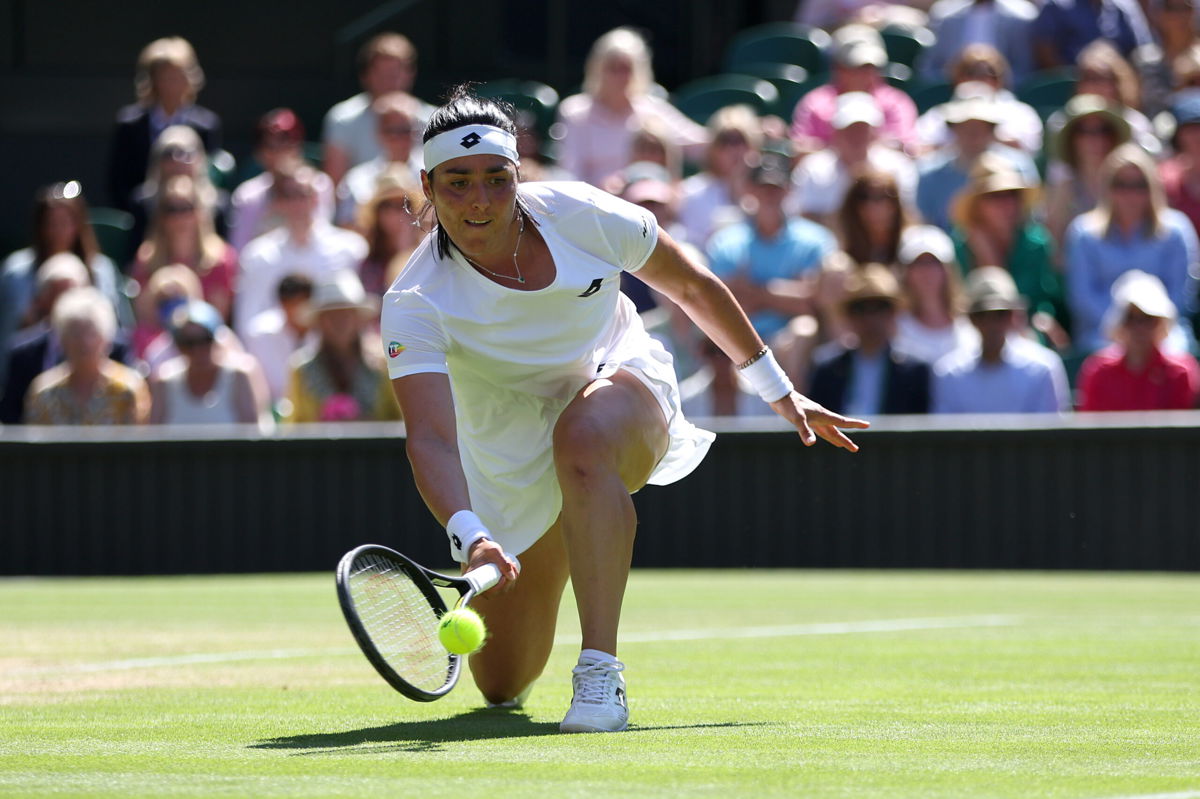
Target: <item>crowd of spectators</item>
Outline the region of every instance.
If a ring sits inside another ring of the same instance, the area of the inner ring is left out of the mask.
[[[1196,332],[1200,270],[1200,47],[1191,0],[1041,0],[939,0],[930,7],[812,0],[800,4],[796,19],[831,31],[829,79],[801,96],[787,119],[742,104],[722,108],[701,124],[682,113],[654,80],[651,50],[641,33],[622,27],[599,37],[588,56],[579,93],[562,99],[549,140],[529,114],[520,114],[523,178],[584,180],[653,210],[662,227],[726,282],[799,388],[834,410],[858,416],[885,414],[1105,411],[1195,408],[1200,398]],[[420,187],[421,135],[432,106],[412,95],[417,48],[403,35],[386,32],[364,44],[357,63],[362,92],[329,108],[315,147],[296,112],[267,103],[254,131],[253,176],[231,180],[219,114],[198,104],[205,76],[192,45],[177,36],[149,43],[135,63],[135,104],[117,111],[109,155],[106,205],[131,214],[135,245],[122,263],[101,252],[80,184],[72,179],[37,190],[29,246],[7,256],[0,271],[0,422],[7,424],[258,424],[397,419],[377,337],[379,299],[431,226]],[[761,411],[712,343],[632,276],[624,287],[674,354],[692,413],[749,414]],[[949,99],[922,111],[892,74],[881,27],[926,25],[932,36],[913,66],[917,77],[947,82]],[[1017,85],[1062,66],[1074,66],[1075,92],[1058,107],[1030,107],[1013,92]]]

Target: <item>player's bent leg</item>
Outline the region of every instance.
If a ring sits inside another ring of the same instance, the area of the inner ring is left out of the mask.
[[[619,372],[610,379],[596,381],[586,387],[562,413],[554,431],[555,468],[563,496],[563,534],[583,636],[581,657],[574,671],[572,705],[560,728],[566,732],[624,730],[628,717],[622,671],[625,667],[616,659],[619,618],[632,555],[636,518],[630,492],[643,486],[668,445],[666,421],[655,398],[645,386],[629,373]]]
[[[541,675],[553,645],[558,609],[568,573],[560,523],[556,522],[532,547],[520,555],[522,570],[512,589],[504,593],[488,592],[481,595],[470,604],[484,619],[489,631],[488,643],[470,658],[470,667],[476,685],[489,703],[499,705],[515,699]]]

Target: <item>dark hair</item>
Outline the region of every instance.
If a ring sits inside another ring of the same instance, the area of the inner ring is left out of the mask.
[[[281,279],[277,287],[277,297],[282,302],[295,298],[309,299],[313,292],[313,281],[307,275],[296,273],[286,275]]]
[[[461,84],[451,89],[446,102],[432,113],[422,137],[423,143],[446,131],[467,125],[485,125],[497,127],[517,137],[517,127],[513,119],[515,112],[512,105],[500,100],[476,96],[471,90],[471,84]],[[450,239],[439,224],[435,229],[436,252],[440,258],[446,258],[449,252]],[[526,202],[518,193],[516,200],[517,211],[533,221]],[[423,214],[432,210],[432,203],[428,203],[422,210]],[[427,170],[431,177],[433,170]]]
[[[83,261],[93,282],[92,259],[101,252],[89,218],[88,207],[80,185],[77,181],[66,181],[40,188],[35,195],[33,211],[33,247],[38,268],[51,254],[45,230],[46,219],[52,208],[59,207],[63,208],[72,216],[78,232],[70,250]]]

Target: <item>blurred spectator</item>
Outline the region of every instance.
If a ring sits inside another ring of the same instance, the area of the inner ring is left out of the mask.
[[[1147,21],[1138,0],[1043,0],[1032,30],[1035,61],[1039,69],[1048,69],[1074,63],[1080,52],[1088,45],[1097,40],[1105,40],[1114,46],[1123,56],[1128,57],[1138,47],[1153,43]]]
[[[311,340],[309,333],[309,305],[313,290],[312,280],[307,275],[285,275],[279,284],[276,293],[278,305],[262,312],[252,319],[245,337],[245,348],[261,365],[273,406],[277,408],[286,395],[290,356]]]
[[[202,299],[203,293],[199,279],[193,269],[181,264],[168,264],[157,269],[146,282],[136,299],[138,322],[132,337],[134,355],[148,362],[152,374],[164,360],[160,352],[169,345],[171,340],[169,330],[171,315],[175,309],[189,301]],[[168,357],[173,357],[179,353],[174,352]]]
[[[547,146],[544,141],[537,117],[533,112],[523,109],[516,109],[513,115],[517,130],[517,149],[520,160],[520,175],[523,182],[570,180],[575,178],[568,172],[559,166],[553,158],[554,145]]]
[[[979,344],[956,350],[935,363],[932,408],[935,413],[1059,413],[1070,409],[1070,399],[1066,373],[1059,356],[1017,332],[1017,320],[1022,317],[1023,305],[1012,277],[1000,267],[985,267],[974,269],[967,277],[968,314],[979,333]]]
[[[7,255],[0,269],[0,390],[4,385],[7,373],[8,355],[14,333],[40,321],[44,310],[33,303],[38,274],[48,259],[57,254],[72,253],[80,259],[88,270],[89,282],[99,290],[118,313],[120,326],[131,327],[134,321],[123,291],[123,280],[111,260],[101,252],[88,218],[88,209],[79,181],[68,181],[39,189],[35,195],[32,217],[32,245]]]
[[[108,176],[109,202],[118,208],[134,211],[134,191],[146,178],[152,145],[168,127],[182,124],[194,130],[208,153],[216,152],[221,147],[221,122],[215,113],[194,103],[204,84],[204,73],[189,42],[179,37],[168,37],[153,41],[143,49],[138,58],[134,84],[138,103],[124,107],[118,112],[109,155]]]
[[[241,183],[232,193],[229,230],[229,243],[240,252],[248,242],[281,224],[282,220],[270,213],[270,192],[276,175],[294,169],[304,162],[304,142],[305,130],[301,121],[291,109],[279,108],[268,112],[260,118],[256,126],[255,159],[263,169],[261,173]],[[319,200],[314,214],[327,221],[334,219],[335,195],[333,182],[325,173],[318,171],[313,179]]]
[[[828,229],[806,219],[787,217],[783,204],[790,182],[787,159],[767,153],[751,173],[751,185],[746,202],[747,220],[724,228],[713,235],[706,249],[711,270],[726,283],[747,313],[759,335],[769,343],[786,329],[793,317],[811,314],[811,284],[821,263],[836,247],[835,237]],[[733,416],[737,411],[736,377],[729,360],[713,347],[710,354],[713,371],[714,412]],[[781,364],[788,360],[787,348],[781,346],[779,356]]]
[[[170,264],[182,264],[193,270],[200,280],[204,300],[218,309],[224,318],[230,319],[238,270],[236,251],[215,232],[212,209],[191,177],[177,176],[165,181],[152,214],[146,240],[139,246],[132,270],[132,277],[144,288],[157,269]]]
[[[928,0],[917,0],[913,2],[893,2],[889,0],[799,0],[794,16],[795,21],[802,24],[832,30],[850,22],[874,20],[882,21],[894,19],[910,24],[923,24],[929,4]]]
[[[676,146],[694,148],[690,155],[699,160],[708,133],[664,100],[650,93],[653,83],[649,48],[641,35],[629,28],[617,28],[601,36],[594,44],[587,59],[582,93],[565,98],[557,108],[563,132],[558,154],[560,166],[577,178],[597,186],[629,163],[634,134],[649,119],[655,120],[672,137]]]
[[[1126,411],[1194,408],[1200,395],[1200,367],[1189,353],[1166,353],[1160,348],[1176,320],[1176,309],[1158,278],[1138,270],[1132,270],[1119,277],[1113,287],[1113,301],[1105,315],[1104,327],[1113,344],[1089,356],[1081,368],[1079,382],[1079,409],[1085,411]]]
[[[1195,8],[1193,0],[1149,0],[1145,4],[1154,42],[1136,49],[1129,60],[1137,72],[1142,92],[1142,110],[1151,117],[1168,107],[1170,94],[1175,90],[1177,83],[1176,62],[1197,43]]]
[[[399,419],[400,414],[382,358],[384,353],[378,341],[365,334],[367,323],[377,318],[379,311],[378,299],[367,295],[353,271],[340,271],[329,275],[316,285],[311,303],[312,325],[318,336],[318,341],[293,356],[288,396],[292,406],[291,422],[385,421]]]
[[[675,239],[681,231],[675,221],[676,215],[675,210],[678,200],[675,190],[669,182],[655,177],[647,177],[628,184],[621,195],[623,199],[647,209],[653,213],[660,227]],[[639,313],[644,313],[658,306],[658,300],[653,291],[632,273],[621,272],[621,291],[633,301]],[[677,238],[682,242],[686,245],[686,240]]]
[[[924,79],[930,82],[944,80],[948,73],[953,77],[955,72],[951,67],[962,58],[968,48],[975,46],[986,46],[1002,58],[1011,69],[1014,82],[1022,82],[1034,69],[1031,34],[1039,7],[1026,0],[940,0],[930,8],[929,27],[935,38],[934,44],[922,52],[917,68]]]
[[[662,168],[665,180],[674,188],[682,178],[683,165],[681,153],[670,132],[657,119],[643,119],[633,132],[627,163],[623,169],[605,179],[602,185],[611,193],[619,195],[631,178],[629,172],[631,167],[644,164],[652,164]]]
[[[995,100],[995,94],[989,85],[977,82],[967,82],[956,87],[954,100],[944,106],[945,120],[952,133],[952,143],[920,159],[918,166],[917,207],[925,221],[947,230],[951,227],[950,207],[954,197],[967,183],[969,173],[976,160],[986,152],[993,153],[1009,162],[1032,185],[1037,185],[1039,177],[1036,167],[1028,154],[996,142],[995,132],[1004,110]]]
[[[1063,326],[1066,322],[1062,285],[1059,274],[1054,264],[1054,246],[1049,231],[1035,220],[1037,190],[1003,159],[986,152],[979,158],[971,172],[970,181],[957,198],[953,208],[954,227],[952,233],[958,261],[965,273],[979,266],[996,266],[1004,268],[1012,275],[1036,329],[1044,333],[1058,350],[1067,349],[1069,339]]]
[[[751,107],[744,104],[724,108],[713,114],[707,125],[710,138],[702,171],[683,180],[681,189],[678,219],[686,232],[686,241],[701,249],[715,230],[740,218],[739,202],[746,190],[749,170],[752,162],[757,160],[763,137],[759,120]]]
[[[39,375],[32,383],[25,404],[25,422],[36,425],[104,425],[145,423],[149,412],[149,395],[144,381],[137,372],[109,358],[110,348],[117,330],[116,318],[111,306],[99,291],[91,286],[70,289],[60,297],[54,307],[51,323],[63,351],[64,361]]]
[[[1128,143],[1114,150],[1102,166],[1100,196],[1095,209],[1075,219],[1068,229],[1065,246],[1067,297],[1073,322],[1076,348],[1085,354],[1101,348],[1106,342],[1101,320],[1112,299],[1112,289],[1118,277],[1130,269],[1139,269],[1161,279],[1175,307],[1186,313],[1192,312],[1197,286],[1198,245],[1196,232],[1185,215],[1167,206],[1153,160],[1140,148]],[[1167,347],[1174,352],[1189,349],[1192,338],[1177,324]]]
[[[333,106],[326,115],[322,134],[323,146],[322,168],[336,183],[340,183],[348,170],[379,155],[378,123],[373,107],[374,100],[385,95],[398,92],[409,96],[416,75],[417,53],[409,38],[397,33],[382,33],[367,41],[358,53],[358,76],[364,91]],[[420,155],[420,138],[433,107],[412,96],[415,110],[414,142]]]
[[[793,173],[795,211],[828,226],[834,225],[837,212],[841,208],[854,173],[866,167],[892,175],[898,188],[901,205],[912,207],[915,199],[916,169],[911,159],[905,154],[880,143],[878,139],[884,117],[871,95],[864,92],[848,92],[837,96],[837,109],[831,120],[832,136],[828,148],[812,153],[802,160]]]
[[[377,177],[373,193],[359,210],[358,225],[368,245],[367,253],[357,272],[367,292],[380,297],[386,292],[424,236],[423,230],[417,217],[425,202],[420,186],[405,168],[387,170]]]
[[[87,270],[79,258],[72,253],[61,253],[48,258],[37,273],[36,287],[33,301],[40,321],[24,329],[14,337],[10,354],[7,384],[0,390],[0,424],[14,424],[23,421],[25,399],[30,385],[37,376],[61,362],[63,358],[62,346],[50,323],[51,314],[59,298],[71,289],[91,285]],[[114,342],[112,356],[115,361],[127,362],[129,349],[120,342]]]
[[[417,116],[420,109],[413,97],[402,93],[394,92],[377,98],[373,105],[373,111],[378,123],[379,155],[352,168],[347,172],[337,190],[338,203],[336,220],[339,225],[351,227],[355,224],[358,208],[368,202],[375,192],[378,179],[387,170],[407,173],[409,183],[418,186],[422,160],[419,147],[414,147],[414,135],[419,135]]]
[[[220,313],[208,303],[192,300],[173,310],[170,322],[171,335],[180,355],[164,364],[150,383],[152,400],[150,422],[156,424],[202,424],[259,423],[267,399],[258,395],[252,373],[243,358],[232,357],[215,342],[216,335],[224,325]]]
[[[848,277],[843,309],[852,335],[845,340],[830,343],[817,352],[808,394],[813,400],[836,412],[867,417],[882,414],[915,414],[928,412],[930,383],[929,365],[895,348],[893,342],[896,332],[896,314],[901,302],[899,287],[890,269],[882,264],[868,264]]]
[[[929,364],[933,364],[954,350],[979,346],[978,332],[965,315],[966,303],[950,237],[938,227],[920,224],[906,229],[901,239],[898,261],[904,302],[897,318],[897,332],[893,344],[895,348]]]
[[[336,228],[326,221],[313,217],[317,201],[315,184],[317,172],[310,167],[302,166],[289,173],[277,176],[272,187],[272,211],[285,220],[281,226],[250,242],[240,256],[241,270],[234,310],[234,330],[246,332],[251,318],[276,304],[276,289],[283,276],[290,273],[306,274],[315,280],[343,269],[355,270],[367,253],[367,244],[358,234]]]
[[[902,91],[887,84],[882,77],[882,69],[889,63],[882,38],[874,28],[860,24],[852,24],[835,31],[832,53],[833,64],[830,82],[805,94],[795,108],[790,132],[798,152],[802,155],[819,150],[828,145],[833,137],[832,121],[838,107],[838,95],[850,92],[864,92],[872,96],[883,116],[879,138],[884,144],[914,152],[917,145],[915,134],[916,108],[912,100]]]
[[[965,48],[950,67],[950,79],[955,86],[970,82],[978,82],[991,88],[998,108],[995,136],[999,143],[1022,150],[1032,155],[1038,153],[1043,145],[1043,123],[1036,110],[1020,100],[1007,88],[1011,80],[1008,63],[996,48],[986,44],[972,44]],[[951,133],[946,123],[946,104],[940,104],[923,113],[917,120],[917,135],[923,147],[943,147],[950,141]]]
[[[186,126],[172,126],[163,132],[153,144],[146,181],[134,190],[131,212],[134,217],[134,225],[129,236],[139,243],[145,238],[148,222],[158,204],[162,187],[174,177],[188,177],[193,181],[198,195],[210,211],[214,229],[222,235],[226,229],[225,221],[229,204],[228,193],[215,187],[210,178],[207,156],[201,141],[192,129]]]
[[[1164,122],[1165,132],[1174,154],[1160,163],[1158,167],[1167,202],[1172,207],[1184,213],[1191,221],[1195,230],[1200,231],[1200,89],[1187,89],[1175,95],[1168,114],[1160,118]]]
[[[1136,74],[1128,62],[1108,42],[1096,41],[1084,48],[1077,59],[1078,77],[1075,87],[1075,95],[1094,95],[1104,98],[1112,109],[1121,115],[1129,126],[1131,139],[1140,145],[1149,153],[1156,156],[1161,152],[1162,146],[1151,123],[1139,109],[1141,104],[1141,94]],[[1046,123],[1047,136],[1055,136],[1063,126],[1067,117],[1066,111],[1060,109],[1051,114]]]
[[[1047,168],[1046,224],[1057,242],[1063,242],[1067,225],[1079,215],[1093,209],[1097,201],[1102,164],[1113,150],[1130,139],[1131,131],[1119,109],[1097,95],[1075,95],[1064,108],[1064,124],[1048,143],[1049,162]]]

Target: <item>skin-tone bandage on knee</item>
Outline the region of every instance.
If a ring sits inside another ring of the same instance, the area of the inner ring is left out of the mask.
[[[484,524],[474,512],[465,509],[459,511],[452,515],[447,524],[446,529],[455,558],[463,562],[468,561],[471,548],[478,540],[493,540]]]
[[[446,161],[463,156],[482,154],[500,155],[520,165],[515,136],[500,128],[486,125],[464,125],[440,133],[426,141],[423,146],[424,167],[426,171],[430,171]]]
[[[793,384],[775,358],[769,347],[765,347],[747,361],[737,366],[738,374],[745,379],[765,402],[772,403],[789,395],[793,390]]]

